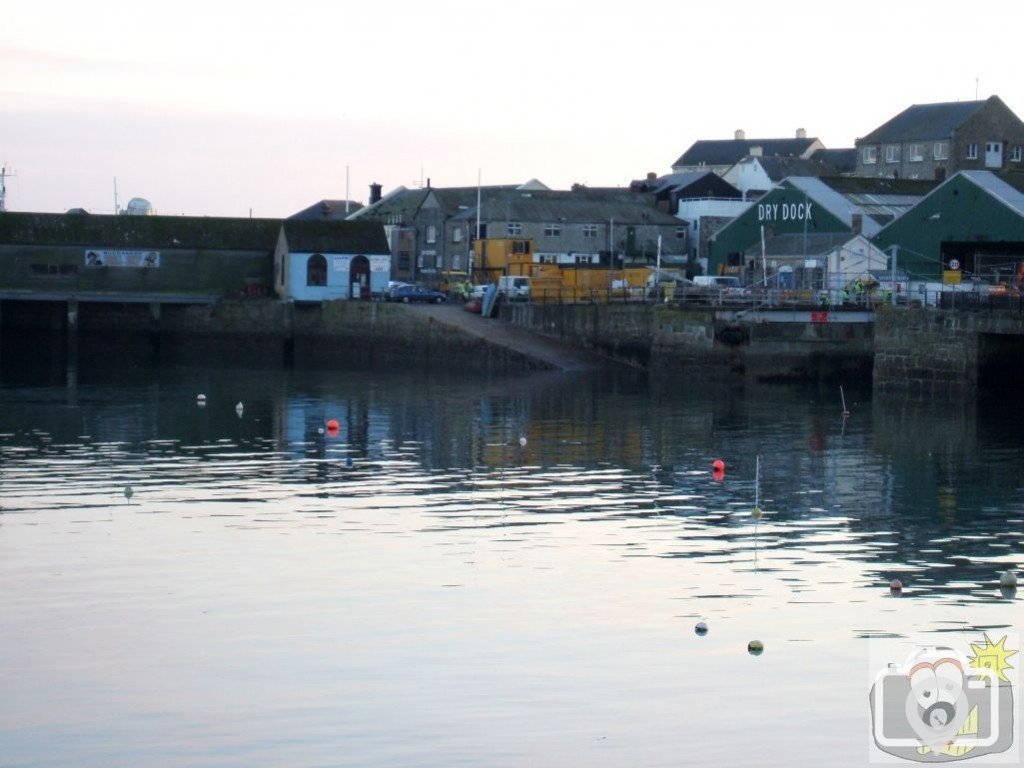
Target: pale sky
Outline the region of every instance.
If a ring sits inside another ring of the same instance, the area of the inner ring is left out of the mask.
[[[750,138],[790,137],[800,126],[831,148],[845,147],[911,104],[997,96],[1024,117],[1024,85],[1018,61],[1024,2],[1003,0],[974,4],[948,0],[684,1],[521,0],[503,3],[480,0],[233,1],[3,0],[0,30],[0,160],[18,175],[8,181],[8,210],[60,212],[78,206],[96,213],[113,213],[115,176],[122,207],[132,197],[145,197],[160,214],[284,217],[325,198],[344,199],[348,166],[351,199],[366,201],[368,184],[377,181],[388,191],[399,185],[473,186],[515,183],[535,178],[562,190],[575,183],[620,187],[652,170],[662,175],[695,139],[731,138],[738,127]]]

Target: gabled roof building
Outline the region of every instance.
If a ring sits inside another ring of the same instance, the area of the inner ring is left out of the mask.
[[[971,280],[1021,289],[1024,276],[1024,173],[1012,172],[962,171],[941,184],[903,216],[889,224],[874,237],[875,244],[886,250],[898,245],[898,267],[908,272],[912,280],[937,282],[944,277],[966,281]]]
[[[743,130],[737,130],[733,140],[698,140],[672,164],[672,172],[677,173],[692,171],[711,171],[722,175],[742,159],[749,156],[766,157],[785,157],[808,158],[816,151],[825,147],[818,138],[807,138],[804,129],[798,129],[795,138],[757,139],[747,139]]]
[[[741,268],[745,266],[743,259],[747,250],[772,237],[787,234],[809,239],[817,235],[853,236],[861,233],[870,239],[886,224],[907,212],[935,187],[937,182],[847,177],[789,177],[779,184],[716,234],[711,241],[708,269],[712,275],[725,268]]]
[[[856,176],[942,180],[962,170],[998,170],[1024,167],[1024,122],[995,95],[985,100],[912,105],[856,142],[858,157]]]

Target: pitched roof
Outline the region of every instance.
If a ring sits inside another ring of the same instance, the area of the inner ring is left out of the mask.
[[[165,216],[144,216],[5,212],[0,215],[0,242],[7,244],[46,245],[80,245],[84,247],[194,249],[273,250],[282,222],[277,219]]]
[[[819,160],[833,167],[838,174],[853,173],[857,167],[857,148],[844,148],[830,149],[824,148],[815,151],[811,158],[813,160]]]
[[[732,165],[751,154],[751,148],[760,147],[763,156],[802,156],[818,139],[814,138],[788,139],[745,139],[723,140],[700,140],[696,142],[674,162],[672,167],[704,165]]]
[[[813,158],[807,159],[797,157],[756,156],[743,158],[739,163],[758,163],[772,182],[777,182],[789,176],[830,176],[838,173],[834,167]]]
[[[342,200],[324,199],[288,217],[292,219],[306,220],[313,219],[331,219],[338,220],[346,218],[353,213],[363,207],[363,203]]]
[[[391,192],[379,201],[363,208],[353,214],[350,219],[372,219],[380,221],[406,221],[414,217],[429,195],[433,194],[445,216],[449,217],[470,206],[475,206],[478,190],[483,194],[496,190],[515,190],[520,185],[499,185],[501,186],[467,187],[431,187],[411,190],[404,188],[399,188]]]
[[[287,219],[282,224],[289,250],[294,252],[350,253],[369,254],[389,254],[390,250],[383,226],[379,222],[369,221],[309,220]]]
[[[865,143],[899,143],[907,141],[920,140],[949,139],[954,130],[965,122],[988,102],[984,101],[932,103],[912,105],[856,142],[859,145]]]
[[[1024,216],[1024,181],[1020,178],[1021,174],[1002,174],[998,175],[989,171],[963,171],[958,175],[962,175],[981,188],[991,196],[1007,206],[1019,216]]]
[[[594,223],[614,220],[616,225],[643,224],[682,226],[682,220],[656,209],[654,196],[621,188],[607,189],[580,188],[572,191],[557,191],[553,190],[526,192],[519,190],[495,191],[482,196],[482,217],[491,221]],[[473,206],[461,212],[456,218],[469,219],[476,218],[475,200]]]
[[[866,237],[873,237],[885,224],[901,215],[919,202],[938,182],[928,181],[842,177],[789,177],[783,183],[800,190],[845,224],[852,226],[853,216],[858,214],[862,219],[862,231]]]

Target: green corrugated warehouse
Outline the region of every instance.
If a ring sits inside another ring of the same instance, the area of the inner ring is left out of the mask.
[[[914,206],[935,186],[934,182],[912,180],[839,177],[788,177],[712,237],[707,270],[716,275],[725,267],[742,267],[742,253],[761,242],[762,226],[766,238],[776,235],[863,234],[869,238],[878,233],[884,225]]]
[[[875,245],[885,250],[898,245],[898,267],[907,272],[911,280],[942,280],[944,270],[959,272],[964,280],[975,279],[983,282],[1012,284],[1016,288],[1020,287],[1019,271],[1024,263],[1024,172],[996,173],[985,171],[963,171],[947,180],[907,213],[882,229],[873,239]]]

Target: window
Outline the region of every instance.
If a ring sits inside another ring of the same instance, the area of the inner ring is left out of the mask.
[[[886,163],[900,163],[900,145],[886,145]]]
[[[868,165],[875,164],[877,161],[877,147],[873,146],[867,146],[862,149],[862,158],[863,164]]]
[[[596,238],[598,234],[598,226],[595,224],[584,224],[582,227],[582,233],[583,237],[592,238]]]
[[[439,252],[435,258],[435,268],[439,270],[443,269],[444,261],[443,253]]]
[[[322,254],[315,254],[310,256],[307,262],[307,286],[327,286],[327,260]]]
[[[456,271],[461,270],[461,255],[457,254],[453,254],[452,259],[452,270]]]
[[[1024,146],[1018,145],[1013,147],[1011,158],[1011,162],[1020,163],[1024,160]]]
[[[561,234],[561,225],[557,223],[550,223],[544,225],[544,235],[547,237],[559,237]]]
[[[978,144],[974,143],[967,144],[966,153],[966,159],[970,160],[974,160],[978,159]]]
[[[461,227],[456,226],[452,230],[452,243],[458,243],[462,242],[463,238],[463,231]]]
[[[512,243],[512,252],[515,254],[530,254],[530,240],[519,240]]]
[[[908,160],[911,162],[922,162],[924,159],[924,145],[920,144],[910,144],[908,151]]]
[[[507,234],[509,237],[522,236],[522,224],[518,222],[508,222],[507,227]]]
[[[934,160],[948,160],[948,150],[949,146],[947,142],[935,142],[933,149],[933,156]]]
[[[677,239],[685,239],[687,236],[687,227],[678,227],[675,231],[675,235]]]
[[[428,225],[426,228],[426,242],[431,244],[436,243],[437,239],[437,234],[436,225]]]

